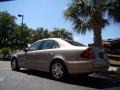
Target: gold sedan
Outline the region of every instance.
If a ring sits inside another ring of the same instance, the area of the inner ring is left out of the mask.
[[[54,79],[59,80],[63,79],[69,75],[67,74],[86,74],[100,71],[104,71],[108,69],[109,64],[105,55],[104,54],[104,50],[101,48],[93,47],[95,48],[83,46],[84,45],[74,41],[69,40],[65,40],[58,38],[49,38],[47,39],[39,40],[34,43],[30,46],[23,52],[17,53],[16,54],[12,56],[11,62],[11,66],[12,70],[20,70],[20,68],[25,68],[37,70],[48,72],[50,72],[50,73]]]

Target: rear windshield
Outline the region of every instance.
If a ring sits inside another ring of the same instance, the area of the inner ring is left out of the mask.
[[[72,45],[77,46],[86,46],[82,44],[75,41],[69,40],[64,40],[67,42]]]

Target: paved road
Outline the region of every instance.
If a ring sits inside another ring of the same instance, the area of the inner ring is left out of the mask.
[[[10,61],[0,61],[0,70],[1,68],[4,69],[10,69]]]
[[[0,90],[94,90],[98,89],[109,90],[120,90],[120,78],[116,76],[103,75],[97,74],[92,75],[85,79],[76,78],[72,78],[66,81],[62,82],[56,81],[51,79],[47,73],[39,72],[40,71],[26,70],[24,69],[19,72],[11,71],[10,66],[10,62],[2,62],[0,60],[0,66],[4,63],[4,64],[0,69]]]

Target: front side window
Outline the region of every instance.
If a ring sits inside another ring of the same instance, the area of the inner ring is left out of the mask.
[[[39,50],[41,45],[41,42],[40,41],[35,43],[27,49],[29,50],[27,51],[32,51]]]

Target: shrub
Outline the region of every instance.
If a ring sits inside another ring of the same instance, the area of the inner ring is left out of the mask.
[[[6,47],[5,47],[1,49],[3,56],[4,59],[6,59],[6,54],[7,56],[10,52],[10,49]]]
[[[2,48],[2,53],[5,54],[9,54],[10,49],[8,48]]]
[[[2,50],[0,50],[0,55],[2,52]]]

